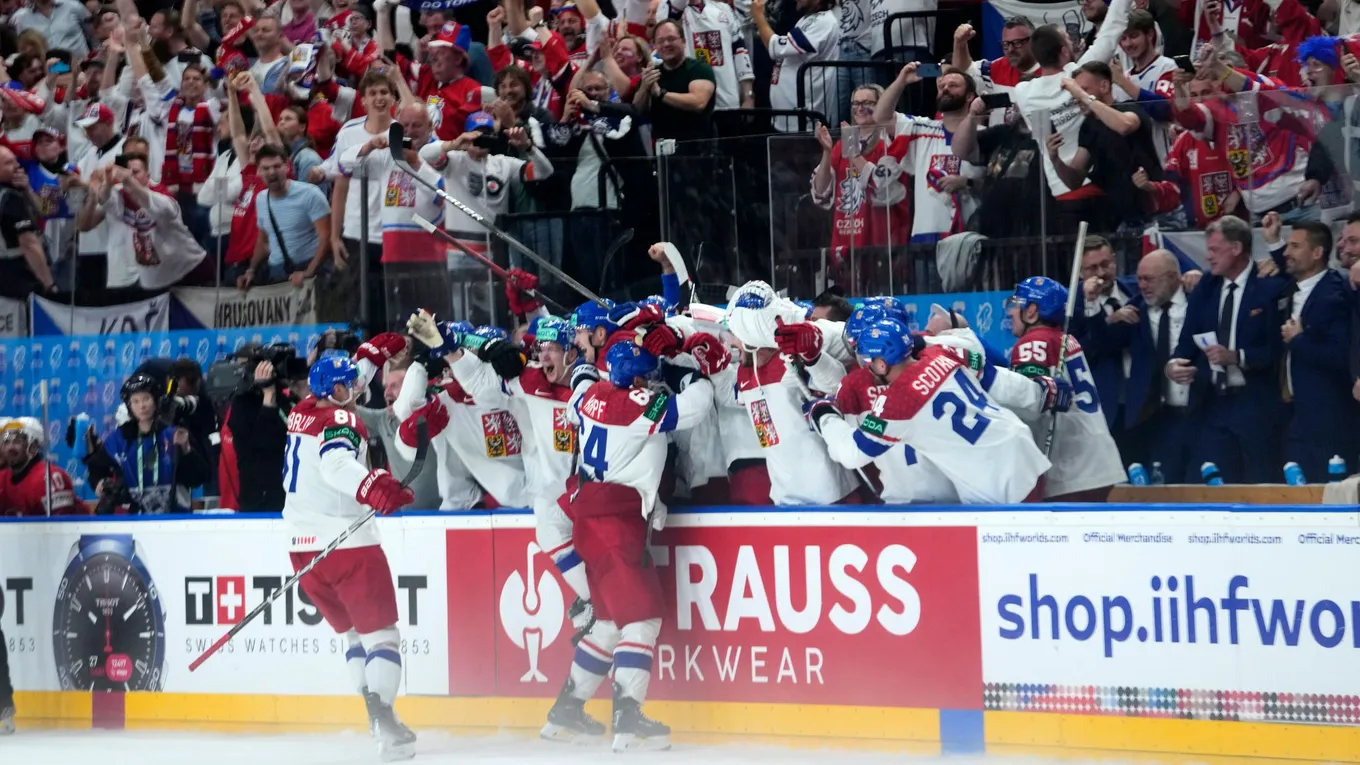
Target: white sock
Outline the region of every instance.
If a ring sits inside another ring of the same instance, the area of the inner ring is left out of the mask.
[[[369,691],[377,694],[383,703],[391,705],[396,697],[402,677],[402,663],[400,651],[400,634],[396,627],[392,626],[373,633],[363,634],[361,638],[366,654],[365,674]]]
[[[642,703],[645,699],[650,679],[656,640],[659,634],[661,620],[657,618],[630,623],[623,626],[619,642],[614,650],[615,682],[621,687],[623,695]]]
[[[589,700],[607,676],[612,665],[615,649],[620,639],[620,632],[612,621],[596,621],[589,632],[577,646],[570,672],[570,676],[574,684],[573,696],[582,700]]]
[[[590,601],[590,592],[584,563],[573,547],[568,541],[565,551],[554,554],[553,559],[563,578],[575,593],[584,600]]]
[[[345,655],[347,670],[356,689],[361,695],[368,689],[365,667],[367,655],[358,633],[352,629],[344,634],[349,644]]]
[[[548,502],[536,502],[534,508],[536,531],[536,542],[555,565],[573,591],[585,601],[591,599],[583,561],[575,550],[572,540],[573,523],[560,508],[555,499]]]

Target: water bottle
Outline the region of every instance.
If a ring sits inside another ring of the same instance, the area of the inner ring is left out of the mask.
[[[80,342],[74,339],[70,344],[68,354],[66,361],[66,366],[68,370],[79,370],[82,364],[80,348]]]
[[[4,377],[8,371],[8,346],[0,345],[0,378]]]
[[[181,335],[178,340],[176,358],[180,359],[189,358],[189,341],[187,336]]]
[[[110,339],[105,341],[103,353],[100,363],[100,376],[106,379],[112,378],[116,376],[115,345],[115,341]]]
[[[147,337],[143,337],[139,345],[138,360],[139,365],[151,358],[152,348],[151,338]]]
[[[1144,466],[1140,463],[1132,463],[1128,468],[1129,484],[1137,486],[1145,486],[1149,484],[1149,476]]]
[[[90,416],[86,413],[82,412],[75,417],[73,430],[74,438],[73,453],[77,458],[82,460],[88,456],[87,447],[87,439],[86,435],[90,429],[92,422]]]
[[[1345,479],[1348,474],[1346,462],[1340,455],[1335,455],[1328,461],[1328,478],[1329,482],[1339,482]]]
[[[216,342],[215,360],[221,360],[226,358],[229,353],[229,350],[227,346],[227,339],[225,334],[218,334]]]
[[[27,413],[27,396],[25,390],[25,383],[23,378],[19,378],[14,381],[13,388],[13,393],[11,403],[13,416],[21,416]]]
[[[1204,462],[1201,467],[1201,475],[1207,485],[1216,486],[1220,486],[1224,484],[1220,471],[1216,464],[1211,462]]]
[[[1301,486],[1306,485],[1307,481],[1301,468],[1297,462],[1289,462],[1284,465],[1283,471],[1286,484],[1293,486]]]
[[[31,370],[41,375],[44,371],[45,367],[45,361],[43,344],[39,342],[34,342],[31,347]]]
[[[97,383],[97,378],[90,375],[87,379],[86,388],[83,401],[83,406],[88,410],[93,410],[99,406],[99,395]]]
[[[1165,485],[1165,478],[1159,461],[1154,461],[1150,477],[1150,481],[1152,485]]]

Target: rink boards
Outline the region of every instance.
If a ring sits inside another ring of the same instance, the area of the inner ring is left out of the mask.
[[[652,547],[668,606],[654,666],[650,713],[686,733],[888,742],[924,752],[1010,751],[1039,747],[1360,762],[1360,517],[1354,507],[1112,506],[1100,512],[1064,507],[810,509],[714,508],[674,512]],[[81,727],[250,726],[285,730],[356,726],[365,717],[342,664],[346,641],[329,630],[303,593],[289,591],[193,674],[186,666],[287,579],[289,531],[277,517],[200,516],[151,520],[0,522],[0,612],[22,722]],[[571,662],[570,592],[536,544],[528,512],[416,513],[379,521],[396,588],[406,677],[398,709],[413,727],[537,728]],[[592,712],[607,718],[607,684]]]

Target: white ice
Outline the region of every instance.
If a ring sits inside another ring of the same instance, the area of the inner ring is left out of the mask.
[[[12,737],[0,737],[0,762],[27,765],[69,765],[77,763],[117,761],[147,765],[377,765],[379,758],[370,738],[357,732],[305,735],[274,735],[122,731],[21,731]],[[603,738],[599,746],[574,746],[509,735],[466,737],[436,731],[421,733],[413,765],[534,765],[595,765],[602,761],[616,763],[631,761],[660,765],[842,765],[938,765],[942,759],[889,752],[856,752],[843,749],[805,749],[762,746],[689,744],[678,741],[672,750],[613,758]],[[980,765],[986,757],[948,757],[948,765]],[[1024,765],[1025,759],[1006,759],[1007,765]],[[1027,760],[1036,765],[1049,761]]]

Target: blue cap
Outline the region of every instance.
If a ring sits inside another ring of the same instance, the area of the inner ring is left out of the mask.
[[[478,111],[471,114],[467,119],[465,125],[465,131],[470,132],[476,131],[482,129],[495,130],[495,118],[487,112],[483,111]]]

